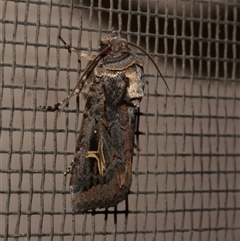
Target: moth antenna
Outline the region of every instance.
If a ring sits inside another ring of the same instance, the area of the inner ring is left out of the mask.
[[[170,92],[169,86],[168,85],[161,72],[153,58],[149,55],[145,49],[133,43],[129,42],[127,43],[132,46],[137,48],[147,55],[152,62],[156,68],[158,72],[163,80],[169,92]]]
[[[91,72],[101,58],[101,56],[111,48],[111,46],[108,46],[100,52],[99,53],[99,54],[94,57],[93,60],[91,60],[84,71],[82,75],[78,81],[74,88],[64,102],[64,103],[57,117],[57,120],[63,110],[69,102],[70,98],[74,95],[74,93],[78,87],[82,80],[84,84],[84,82],[87,77],[88,73]],[[83,87],[83,83],[79,90],[79,94],[80,93]],[[85,80],[84,78],[85,76]]]

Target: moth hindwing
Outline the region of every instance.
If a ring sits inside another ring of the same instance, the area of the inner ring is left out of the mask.
[[[55,110],[66,106],[70,97],[75,94],[82,92],[86,100],[86,104],[80,131],[77,142],[74,158],[69,168],[65,174],[71,172],[70,185],[71,200],[73,211],[80,213],[99,208],[106,208],[115,206],[126,198],[130,189],[132,178],[132,161],[133,157],[136,114],[140,102],[144,94],[144,87],[145,83],[143,73],[143,64],[136,54],[132,52],[126,40],[114,34],[110,34],[103,37],[100,43],[100,50],[98,55],[89,57],[91,59],[77,85],[69,96],[61,102],[53,106],[49,107],[41,106],[40,108],[46,110]],[[71,51],[79,52],[63,43]]]

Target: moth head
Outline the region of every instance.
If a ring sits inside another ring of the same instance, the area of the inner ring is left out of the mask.
[[[114,33],[107,35],[102,38],[99,45],[99,51],[101,51],[108,47],[110,47],[109,51],[105,54],[108,55],[108,54],[115,55],[120,54],[120,53],[128,51],[128,52],[131,51],[129,47],[128,46],[128,42],[124,39]]]
[[[118,55],[124,52],[129,52],[132,50],[127,46],[132,46],[138,49],[148,56],[151,61],[152,61],[158,72],[162,78],[168,90],[170,91],[168,86],[156,63],[153,58],[149,55],[146,50],[139,46],[130,42],[128,42],[124,39],[122,38],[114,32],[113,33],[105,36],[101,39],[99,47],[99,52],[100,52],[98,56],[102,56],[101,57],[111,54],[109,55]]]

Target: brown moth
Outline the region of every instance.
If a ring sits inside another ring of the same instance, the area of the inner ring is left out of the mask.
[[[76,86],[69,96],[64,100],[52,106],[39,106],[44,110],[52,110],[62,109],[67,105],[69,100],[72,96],[81,92],[86,99],[86,103],[82,122],[72,163],[64,174],[71,173],[70,184],[70,190],[72,207],[74,212],[81,213],[98,208],[106,208],[115,206],[126,198],[130,190],[132,179],[132,163],[134,147],[134,141],[136,121],[136,114],[141,100],[144,95],[144,87],[145,83],[144,78],[143,63],[138,57],[128,46],[131,45],[138,48],[146,54],[153,62],[161,76],[162,76],[156,64],[146,51],[140,47],[128,42],[119,36],[113,33],[102,37],[99,48],[99,54],[95,56],[83,54],[67,45],[60,36],[59,37],[69,51],[73,51],[89,59],[90,61]]]

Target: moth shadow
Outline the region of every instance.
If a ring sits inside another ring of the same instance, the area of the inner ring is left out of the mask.
[[[96,215],[103,214],[104,214],[104,220],[107,221],[108,219],[109,214],[112,215],[113,215],[114,219],[114,223],[116,226],[117,222],[117,216],[121,214],[124,214],[125,215],[125,219],[129,218],[128,217],[129,212],[128,203],[128,196],[125,200],[125,209],[123,210],[119,210],[117,209],[118,205],[113,208],[115,209],[111,210],[110,211],[107,207],[105,210],[101,211],[102,210],[97,211],[95,210],[86,212],[86,213],[91,214],[94,216]]]

